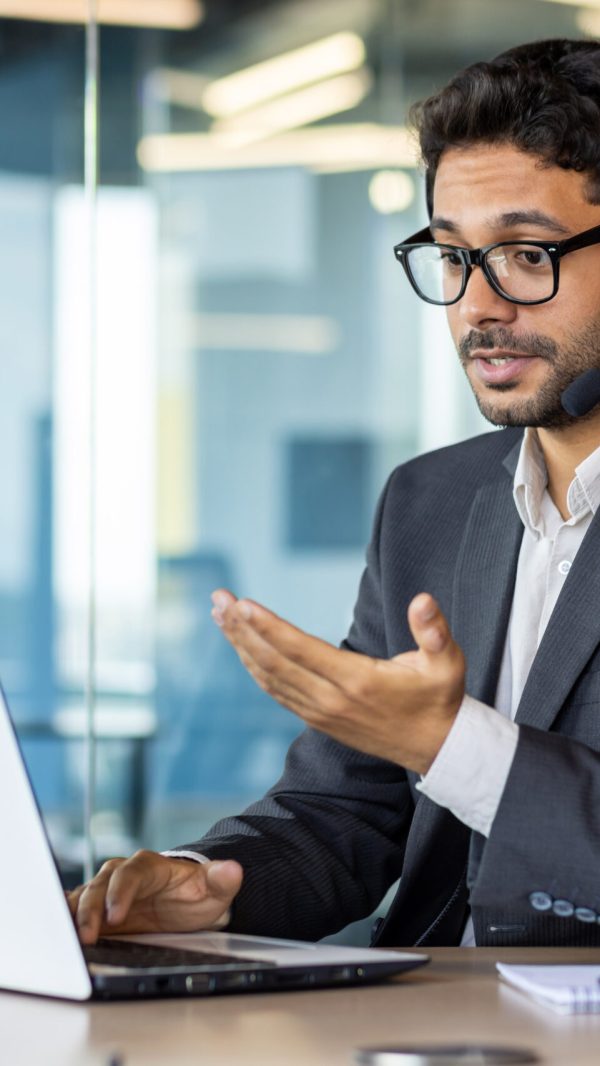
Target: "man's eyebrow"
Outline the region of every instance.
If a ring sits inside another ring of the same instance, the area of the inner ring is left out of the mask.
[[[499,226],[509,228],[521,225],[530,225],[546,229],[550,229],[558,233],[567,234],[571,231],[566,227],[555,217],[547,214],[537,209],[529,209],[527,210],[517,210],[504,213],[494,219],[494,223]]]
[[[433,216],[430,222],[430,230],[436,229],[443,230],[450,233],[459,233],[459,226],[450,220],[439,216]]]
[[[556,217],[549,215],[538,209],[520,209],[501,213],[503,214],[486,219],[486,224],[492,229],[508,229],[523,225],[527,225],[545,229],[549,229],[558,234],[569,234],[570,230],[561,223]],[[460,233],[460,226],[451,220],[440,216],[434,216],[430,221],[430,230],[440,230],[452,234]]]

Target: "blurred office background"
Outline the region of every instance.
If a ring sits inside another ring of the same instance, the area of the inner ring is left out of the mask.
[[[219,584],[260,600],[315,634],[337,643],[349,625],[375,500],[390,468],[416,453],[479,432],[484,427],[461,377],[440,312],[416,301],[392,256],[392,245],[425,224],[422,185],[405,122],[409,105],[442,84],[458,67],[530,38],[600,34],[600,4],[532,0],[100,0],[99,159],[96,244],[90,239],[90,197],[83,187],[87,4],[80,0],[0,0],[0,492],[0,675],[13,710],[33,780],[66,876],[82,858],[86,676],[94,653],[97,777],[92,822],[97,856],[193,840],[217,817],[251,800],[277,778],[298,722],[252,685],[210,619],[209,592]],[[90,256],[97,272],[97,364],[90,407]],[[90,484],[95,498],[95,636],[89,640]]]

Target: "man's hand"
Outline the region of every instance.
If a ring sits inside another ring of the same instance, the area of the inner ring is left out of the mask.
[[[100,935],[158,932],[188,932],[212,928],[222,919],[240,888],[243,874],[239,863],[232,861],[199,863],[192,860],[166,857],[152,851],[140,851],[127,859],[117,858],[107,861],[91,881],[67,894],[67,898],[82,942],[88,944],[94,943]]]
[[[448,734],[464,695],[465,657],[452,638],[449,627],[433,597],[424,593],[417,596],[409,605],[408,620],[418,649],[385,661],[335,647],[305,633],[250,600],[239,600],[222,588],[213,594],[213,617],[259,686],[313,727],[354,748],[395,762],[420,773],[426,773]]]

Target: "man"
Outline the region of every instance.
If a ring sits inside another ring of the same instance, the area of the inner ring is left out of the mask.
[[[562,407],[562,392],[585,371],[600,366],[600,44],[549,40],[515,49],[463,72],[415,112],[427,177],[431,227],[395,250],[419,296],[445,306],[453,339],[480,408],[494,426],[509,427],[414,460],[393,473],[381,497],[351,631],[340,650],[302,633],[264,608],[219,589],[212,614],[259,684],[310,726],[290,750],[283,777],[264,799],[177,854],[141,852],[127,860],[113,860],[71,898],[82,940],[93,941],[99,932],[221,927],[261,934],[317,938],[371,912],[390,884],[402,875],[396,898],[374,935],[375,944],[591,944],[600,943],[600,494],[600,406],[576,419]]]

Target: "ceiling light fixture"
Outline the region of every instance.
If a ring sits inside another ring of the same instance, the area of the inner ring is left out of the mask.
[[[402,170],[381,170],[374,174],[369,184],[369,198],[372,205],[379,213],[385,214],[399,213],[407,209],[413,202],[415,195],[415,184],[411,176]]]
[[[138,160],[143,169],[152,172],[206,171],[287,166],[301,166],[323,172],[366,170],[395,167],[410,168],[417,165],[419,154],[414,135],[403,126],[385,126],[372,123],[352,124],[325,125],[287,132],[263,141],[235,149],[227,135],[214,133],[147,135],[140,140],[137,151]]]
[[[569,6],[575,6],[583,9],[587,8],[592,9],[600,9],[600,0],[546,0],[546,2],[560,3]]]
[[[576,16],[576,24],[579,30],[584,34],[592,38],[597,38],[600,34],[600,9],[597,8],[591,9],[586,8],[579,11]]]
[[[96,0],[97,22],[105,24],[181,30],[196,28],[202,20],[204,12],[201,0]],[[88,5],[82,0],[0,0],[0,18],[60,23],[82,24],[88,21]]]
[[[215,118],[225,118],[246,110],[264,102],[312,83],[357,69],[363,65],[366,55],[364,42],[357,34],[350,32],[341,32],[311,44],[275,57],[216,80],[207,87],[202,96],[202,107]]]
[[[372,87],[372,76],[366,67],[359,71],[339,76],[298,91],[228,119],[221,120],[213,125],[214,132],[231,136],[231,142],[241,146],[287,130],[305,126],[336,114],[350,110],[360,104]]]

